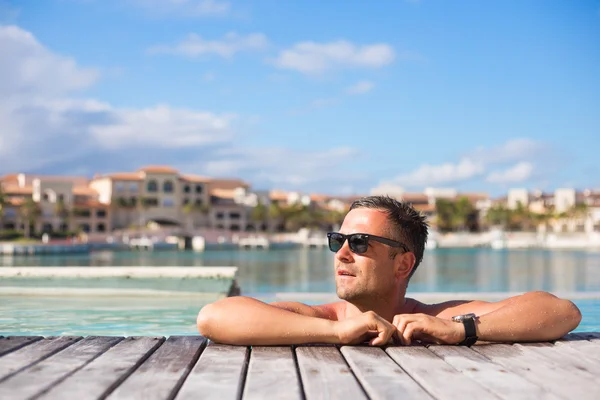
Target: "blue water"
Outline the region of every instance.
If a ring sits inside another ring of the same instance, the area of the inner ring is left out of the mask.
[[[477,292],[482,294],[510,292],[515,293],[533,290],[545,290],[570,298],[579,306],[583,313],[583,321],[576,331],[600,331],[600,253],[576,251],[462,249],[441,249],[427,252],[423,262],[409,284],[409,295],[445,292],[452,298],[452,292]],[[107,297],[80,297],[0,296],[0,335],[52,335],[63,334],[86,335],[161,335],[196,334],[194,323],[198,310],[208,301],[195,298],[162,299],[158,298]],[[268,301],[287,294],[287,299],[294,299],[294,293],[328,293],[333,298],[335,291],[333,275],[333,254],[324,249],[296,249],[292,250],[252,251],[211,251],[203,253],[181,252],[161,252],[147,253],[131,252],[83,254],[68,256],[14,257],[0,257],[0,265],[31,266],[110,266],[162,265],[185,266],[235,266],[239,267],[238,280],[243,294],[257,297]],[[323,296],[313,299],[305,294],[298,298],[311,304],[322,300]]]

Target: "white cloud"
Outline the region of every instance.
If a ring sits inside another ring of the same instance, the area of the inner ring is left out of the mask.
[[[532,164],[528,162],[521,162],[509,168],[502,171],[493,171],[487,176],[486,181],[492,183],[518,183],[523,182],[530,178],[534,169]]]
[[[252,174],[255,186],[272,187],[277,187],[285,189],[297,189],[314,185],[323,184],[331,190],[332,182],[341,187],[365,178],[359,174],[339,174],[339,168],[331,168],[331,167],[356,160],[360,155],[357,149],[342,147],[316,151],[300,151],[278,147],[256,149],[250,148],[226,148],[216,153],[216,160],[202,161],[189,164],[179,165],[180,169],[189,170],[200,170],[211,176],[240,176],[244,174]]]
[[[137,5],[142,7],[154,15],[174,15],[188,17],[222,16],[228,14],[231,9],[230,3],[225,1],[209,0],[131,0]]]
[[[204,111],[176,109],[163,105],[141,109],[114,108],[109,104],[91,99],[68,97],[72,91],[84,89],[93,84],[98,78],[97,70],[79,67],[74,60],[51,52],[37,41],[32,34],[15,26],[0,27],[0,47],[6,56],[0,58],[0,124],[0,157],[3,169],[24,170],[43,167],[53,163],[64,162],[92,151],[113,151],[129,148],[134,144],[137,148],[154,147],[166,149],[222,143],[231,139],[231,123],[235,116],[228,114],[219,115]]]
[[[362,94],[366,93],[370,91],[374,88],[374,83],[369,81],[360,81],[346,89],[346,93],[355,95]]]
[[[237,53],[243,51],[257,51],[265,49],[268,45],[268,41],[265,35],[259,33],[255,33],[247,35],[239,35],[234,32],[230,32],[219,40],[206,40],[196,34],[189,34],[184,40],[174,46],[160,45],[148,49],[148,54],[172,54],[181,55],[189,57],[196,57],[207,54],[215,54],[225,58],[230,58]]]
[[[329,70],[341,68],[380,68],[393,62],[395,55],[393,48],[387,44],[376,44],[360,46],[346,41],[337,41],[328,43],[302,42],[295,45],[292,48],[281,51],[279,55],[274,62],[277,67],[294,70],[308,74],[320,73]]]
[[[510,163],[530,158],[542,153],[546,153],[549,149],[547,145],[541,142],[526,138],[519,138],[509,140],[504,144],[490,148],[480,147],[467,154],[467,157],[471,158],[479,162],[483,162],[487,164]]]
[[[339,174],[343,164],[352,166],[361,154],[355,149],[344,147],[321,150],[298,151],[287,148],[238,148],[237,130],[261,120],[255,115],[238,117],[233,114],[219,114],[207,111],[182,109],[163,105],[135,108],[116,107],[109,103],[79,96],[70,98],[71,90],[88,88],[99,77],[95,70],[80,67],[74,61],[50,51],[37,42],[30,33],[16,27],[0,30],[0,48],[10,50],[10,57],[0,57],[0,86],[3,90],[0,105],[0,174],[17,171],[42,171],[71,174],[75,171],[90,173],[135,169],[144,164],[170,164],[184,172],[218,176],[242,177],[258,188],[280,187],[291,190],[324,190],[330,193],[342,190],[351,191],[358,181],[365,182],[368,178],[361,173]],[[44,65],[32,69],[36,74],[18,75],[29,65]],[[44,71],[52,71],[51,77]]]
[[[132,147],[159,146],[165,148],[181,148],[191,146],[199,146],[231,140],[230,124],[234,115],[217,115],[213,113],[169,108],[167,105],[160,105],[152,108],[127,110],[128,109],[111,110],[111,118],[115,123],[90,126],[90,131],[92,135],[101,146],[112,149],[124,149]]]
[[[99,74],[97,70],[78,66],[74,60],[70,58],[54,54],[41,45],[32,34],[16,26],[0,26],[0,47],[2,54],[0,58],[0,91],[4,96],[8,94],[29,94],[34,93],[59,94],[87,88],[97,81]]]
[[[417,186],[422,187],[432,185],[437,185],[463,181],[480,175],[485,172],[485,167],[482,163],[474,162],[473,160],[465,158],[456,163],[446,163],[438,165],[434,165],[424,164],[417,169],[410,173],[401,175],[392,180],[394,183],[406,186]]]

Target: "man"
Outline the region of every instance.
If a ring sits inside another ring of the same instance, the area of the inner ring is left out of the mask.
[[[370,345],[379,346],[394,342],[407,345],[416,340],[444,344],[472,345],[477,340],[500,342],[543,341],[557,339],[577,327],[581,319],[581,312],[572,302],[545,292],[532,292],[495,302],[473,301],[453,301],[428,305],[405,296],[408,283],[422,259],[427,238],[427,225],[424,218],[410,206],[388,197],[373,196],[354,201],[338,233],[328,233],[329,247],[335,254],[335,275],[337,294],[342,301],[314,306],[293,302],[279,302],[268,304],[246,297],[230,297],[205,306],[198,315],[197,324],[200,333],[216,342],[241,345],[274,345],[316,343],[357,344],[367,341]]]

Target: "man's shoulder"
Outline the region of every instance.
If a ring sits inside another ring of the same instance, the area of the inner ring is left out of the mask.
[[[345,314],[347,304],[344,300],[335,302],[317,305],[311,306],[319,313],[322,318],[326,318],[332,320],[339,320],[343,319]]]

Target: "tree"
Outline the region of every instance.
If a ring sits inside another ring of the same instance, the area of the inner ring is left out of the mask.
[[[8,202],[7,198],[2,189],[2,187],[0,187],[0,230],[4,229],[3,228],[3,219],[5,208]]]
[[[497,204],[488,209],[486,216],[487,223],[491,225],[498,225],[504,228],[508,226],[510,218],[510,210],[501,204]]]
[[[65,200],[60,199],[56,204],[56,208],[55,211],[61,220],[61,223],[64,223],[67,227],[66,231],[70,230],[68,228],[70,224],[71,216],[71,210],[67,206],[64,201]]]
[[[41,214],[41,210],[38,204],[34,202],[32,198],[27,198],[24,202],[19,209],[19,213],[25,227],[24,232],[25,239],[31,237],[31,225],[34,225]]]
[[[267,207],[262,203],[258,203],[255,207],[253,207],[250,213],[250,220],[257,226],[267,221],[269,216],[269,211]]]

